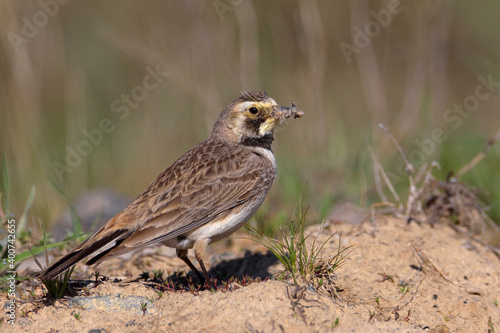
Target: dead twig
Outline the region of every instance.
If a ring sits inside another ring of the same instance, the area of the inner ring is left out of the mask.
[[[486,142],[484,149],[479,153],[466,165],[459,170],[456,174],[456,178],[458,179],[464,174],[474,168],[487,154],[493,145],[499,140],[500,140],[500,128],[495,135],[490,139]]]
[[[379,202],[371,205],[370,206],[371,223],[375,226],[375,221],[376,213],[383,214],[393,214],[398,217],[400,217],[398,210],[394,204],[390,202]],[[376,207],[377,209],[379,207],[387,207],[385,210],[381,211],[376,211]]]
[[[373,152],[370,147],[369,152],[374,162],[374,169],[376,185],[377,191],[382,201],[388,201],[384,193],[383,192],[380,180],[381,175],[385,183],[389,189],[394,198],[402,210],[402,203],[397,193],[391,183],[383,168],[379,162],[378,159]],[[378,181],[378,187],[377,184],[377,179]]]
[[[409,162],[409,161],[406,156],[406,155],[401,147],[394,137],[385,126],[381,123],[378,123],[379,127],[386,132],[397,148],[401,155],[406,165],[406,170],[410,176],[411,175],[415,172],[413,165]]]
[[[401,308],[402,309],[412,302],[417,295],[420,285],[422,284],[424,280],[421,280],[419,284],[416,287],[415,291],[411,297]],[[409,317],[409,314],[408,315]]]
[[[427,185],[433,178],[431,172],[434,167],[439,166],[436,162],[431,163],[431,165],[424,164],[418,171],[414,178],[415,168],[409,161],[403,150],[395,138],[383,124],[379,124],[379,127],[386,132],[396,147],[406,165],[405,169],[408,174],[409,186],[409,192],[405,208],[403,204],[382,167],[379,162],[374,153],[370,150],[370,154],[374,162],[375,182],[376,180],[377,191],[380,197],[385,202],[387,198],[383,195],[380,177],[382,178],[399,205],[397,213],[402,214],[405,220],[409,222],[414,219],[414,216],[419,215],[423,213],[420,199]],[[421,186],[417,188],[417,186],[421,181]]]
[[[433,260],[424,254],[421,250],[417,249],[415,245],[412,245],[412,249],[417,256],[422,260],[422,263],[426,263],[429,266],[434,269],[434,271],[438,273],[443,279],[457,286],[459,286],[460,285],[450,279],[443,273],[441,269],[439,269],[437,265],[433,262]]]

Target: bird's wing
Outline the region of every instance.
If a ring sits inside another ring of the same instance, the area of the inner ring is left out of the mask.
[[[92,259],[89,263],[98,263],[111,257],[127,252],[132,249],[160,243],[189,232],[213,220],[222,218],[241,209],[243,204],[249,201],[263,199],[270,188],[274,179],[275,166],[268,158],[243,150],[233,151],[229,148],[226,152],[212,151],[208,148],[194,153],[189,152],[158,177],[141,195],[118,216],[115,223],[109,225],[107,233],[125,228],[133,231],[122,236],[120,242],[114,247]]]
[[[242,164],[229,169],[224,170],[224,175],[220,174],[221,170],[216,170],[210,177],[206,176],[196,180],[180,191],[175,189],[150,199],[154,204],[147,222],[124,241],[122,245],[137,247],[161,242],[189,232],[215,219],[222,218],[247,202],[257,200],[266,195],[274,177],[263,177],[263,168],[260,164],[267,161],[250,155],[248,159],[241,160]],[[275,172],[268,170],[269,176]]]

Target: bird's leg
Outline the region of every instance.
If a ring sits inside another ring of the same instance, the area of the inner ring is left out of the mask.
[[[201,273],[200,275],[200,273],[192,263],[187,256],[188,251],[184,249],[176,249],[176,253],[179,258],[183,260],[196,275],[202,284],[205,282],[205,279]],[[201,266],[205,274],[205,269],[203,265],[201,263]]]
[[[209,243],[209,239],[203,239],[199,241],[197,241],[194,245],[194,251],[196,259],[198,262],[201,268],[205,278],[205,283],[208,284],[210,283],[210,279],[207,271],[203,262],[203,257],[206,251],[206,249]]]

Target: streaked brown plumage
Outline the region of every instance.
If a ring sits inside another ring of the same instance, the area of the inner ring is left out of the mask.
[[[242,226],[256,211],[263,201],[270,189],[276,173],[276,163],[271,148],[274,127],[285,118],[295,118],[303,115],[303,111],[297,111],[294,105],[290,108],[281,107],[264,93],[260,92],[245,93],[228,105],[222,112],[214,127],[211,137],[192,148],[156,178],[143,193],[121,212],[116,215],[91,237],[51,265],[35,275],[44,280],[51,279],[87,256],[96,252],[101,251],[87,262],[88,265],[100,263],[108,259],[142,247],[161,244],[176,248],[177,255],[196,273],[201,280],[209,278],[202,260],[207,245],[228,236]],[[194,248],[195,256],[204,274],[204,278],[186,256],[189,248]]]

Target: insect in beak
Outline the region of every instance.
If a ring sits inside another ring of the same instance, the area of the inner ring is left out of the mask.
[[[281,124],[282,120],[293,118],[293,119],[297,118],[301,118],[304,114],[304,112],[298,109],[297,109],[296,105],[292,99],[291,107],[287,107],[279,106],[276,107],[273,113],[274,118]]]

